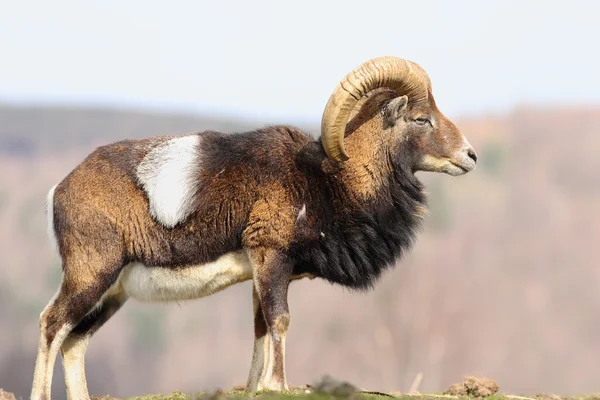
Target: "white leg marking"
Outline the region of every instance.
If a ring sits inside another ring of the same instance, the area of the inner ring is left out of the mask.
[[[280,388],[282,385],[284,390],[288,390],[285,367],[285,356],[286,338],[286,334],[282,334],[280,338],[280,343],[282,355],[283,364],[282,375],[282,382],[276,381],[278,382],[273,382],[273,383],[278,386],[275,387]]]
[[[266,390],[270,389],[269,385],[272,375],[272,371],[274,363],[274,359],[273,342],[272,337],[268,331],[264,338],[263,344],[264,364],[263,369],[261,373],[257,387],[257,390]]]
[[[82,336],[68,336],[63,343],[62,348],[63,364],[65,375],[67,393],[69,400],[86,400],[90,398],[86,382],[84,356],[89,342],[89,335]]]
[[[36,359],[32,389],[31,399],[38,399],[42,396],[45,385],[48,354],[48,344],[44,335],[45,327],[42,323],[44,316],[59,294],[60,292],[60,288],[53,296],[40,315],[40,335],[38,345],[38,350]]]
[[[257,385],[257,390],[287,390],[288,387],[285,376],[285,364],[284,362],[282,381],[280,381],[280,377],[274,376],[273,371],[275,367],[275,345],[279,346],[282,353],[283,360],[285,360],[285,345],[286,339],[285,335],[281,335],[279,341],[276,345],[275,341],[270,332],[268,332],[264,337],[264,351],[265,361],[263,369]]]
[[[150,213],[158,222],[168,227],[173,227],[186,218],[192,212],[193,204],[193,198],[196,193],[200,159],[200,135],[194,134],[170,139],[165,143],[158,145],[147,154],[137,168],[137,177],[146,192],[149,201]]]
[[[38,400],[43,398],[50,399],[52,378],[55,361],[59,350],[62,343],[73,327],[68,324],[64,324],[59,330],[51,343],[47,343],[45,335],[45,329],[41,329],[38,351],[35,367],[31,398],[33,400]]]
[[[266,335],[259,339],[255,339],[254,344],[253,354],[251,367],[247,384],[247,390],[250,392],[254,392],[258,390],[258,386],[260,379],[263,374],[265,367],[265,338],[268,336]]]
[[[226,254],[212,262],[204,264],[184,267],[175,269],[160,267],[150,267],[137,263],[126,266],[119,277],[119,282],[127,295],[141,301],[162,301],[189,300],[204,297],[217,292],[237,283],[252,279],[252,268],[246,251],[242,250]]]

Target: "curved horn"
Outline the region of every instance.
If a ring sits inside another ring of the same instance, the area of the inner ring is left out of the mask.
[[[321,127],[322,135],[322,143],[325,151],[330,158],[337,161],[344,161],[349,158],[344,148],[344,137],[346,124],[349,116],[357,102],[367,93],[377,88],[388,87],[395,90],[401,95],[407,95],[411,102],[427,100],[431,84],[429,78],[425,72],[418,64],[399,58],[386,56],[372,59],[362,64],[345,76],[335,89],[330,97],[323,114]]]

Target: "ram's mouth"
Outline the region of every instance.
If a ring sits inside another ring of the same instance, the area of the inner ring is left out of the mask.
[[[462,161],[453,160],[449,160],[450,167],[446,172],[451,175],[456,176],[465,174],[471,171],[475,168],[475,162],[470,159]]]

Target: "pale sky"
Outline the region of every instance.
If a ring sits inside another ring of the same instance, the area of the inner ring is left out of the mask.
[[[600,1],[494,1],[484,0],[308,1],[128,1],[122,0],[84,1],[42,1],[0,0],[0,102],[37,103],[60,103],[207,112],[237,115],[245,118],[285,123],[288,119],[318,121],[332,89],[346,73],[369,58],[390,54],[420,63],[430,75],[438,105],[449,116],[504,112],[521,103],[572,104],[600,103]]]

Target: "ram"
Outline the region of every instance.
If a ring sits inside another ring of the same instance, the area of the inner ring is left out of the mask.
[[[353,289],[367,289],[410,248],[425,211],[426,198],[415,171],[435,171],[459,176],[475,168],[476,153],[457,127],[438,110],[433,97],[429,77],[418,64],[394,57],[381,57],[367,61],[348,74],[335,89],[324,110],[319,140],[290,126],[273,126],[246,133],[228,134],[210,131],[180,136],[166,136],[118,142],[96,149],[48,194],[47,206],[49,231],[61,257],[63,277],[59,290],[40,315],[40,336],[31,399],[50,399],[53,366],[58,352],[62,353],[68,397],[72,400],[89,399],[84,368],[84,356],[89,339],[129,298],[145,301],[172,301],[202,298],[244,281],[253,281],[254,350],[247,385],[247,391],[287,389],[284,362],[286,334],[290,320],[287,301],[289,282],[303,277],[318,278]]]

